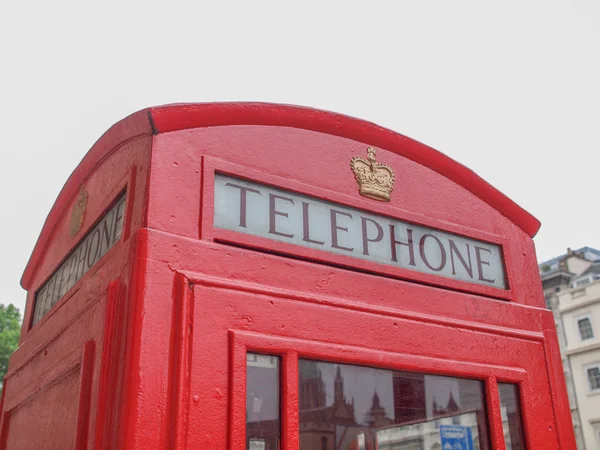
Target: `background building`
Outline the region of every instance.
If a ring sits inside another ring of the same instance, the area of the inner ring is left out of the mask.
[[[559,306],[566,339],[565,355],[569,365],[581,423],[581,429],[586,449],[595,449],[600,448],[600,263],[595,263],[579,276],[573,280],[571,289],[559,293]]]
[[[589,247],[584,247],[577,250],[568,249],[565,254],[539,264],[546,305],[554,314],[575,433],[578,449],[592,450],[600,447],[600,342],[598,338],[600,323],[600,251]],[[597,362],[598,380],[593,381],[596,373],[593,361]],[[590,382],[599,384],[598,389],[590,389]],[[580,327],[586,339],[581,340]]]

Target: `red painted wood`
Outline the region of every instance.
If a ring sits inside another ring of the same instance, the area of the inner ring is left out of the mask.
[[[282,435],[282,450],[297,450],[299,447],[299,437],[297,431],[299,428],[299,416],[298,407],[299,403],[298,382],[299,378],[298,359],[298,353],[295,351],[286,351],[282,356],[282,362],[281,377],[282,381],[281,386],[282,407],[281,411]]]
[[[187,414],[191,401],[188,380],[190,376],[192,357],[193,298],[190,286],[184,276],[178,274],[175,281],[173,301],[173,330],[171,334],[172,344],[171,352],[170,395],[169,402],[171,423],[169,427],[170,433],[168,441],[168,448],[187,448],[188,425]]]
[[[165,322],[160,329],[144,326],[147,311],[152,317],[157,314],[170,321],[172,310],[166,301],[155,305],[158,309],[146,308],[145,295],[147,264],[144,254],[144,249],[138,247],[140,242],[136,242],[136,259],[132,261],[129,300],[129,305],[125,329],[127,346],[122,363],[124,367],[123,393],[121,399],[120,422],[118,441],[121,448],[146,448],[138,442],[138,434],[151,430],[154,438],[157,430],[162,433],[154,440],[154,448],[162,448],[167,440],[169,431],[166,427],[162,428],[158,425],[167,415],[167,395],[170,358],[169,358],[171,326]],[[154,347],[154,362],[147,366],[140,362],[140,355],[145,347]],[[147,376],[151,377],[156,373],[155,381],[159,381],[161,385],[146,389],[145,382]],[[153,410],[144,412],[143,405],[147,401],[155,404]],[[156,425],[140,426],[141,418],[145,418]]]
[[[230,337],[230,347],[231,361],[229,375],[229,386],[224,386],[222,390],[218,387],[206,391],[200,387],[197,392],[206,392],[215,396],[219,402],[227,390],[237,395],[229,395],[229,428],[223,423],[215,430],[213,426],[205,429],[205,446],[210,446],[210,441],[216,438],[212,433],[229,429],[229,435],[223,440],[216,437],[217,441],[228,442],[229,446],[232,450],[246,450],[246,356],[248,349],[245,344]],[[215,423],[213,418],[207,418],[209,422]],[[213,380],[207,380],[209,384],[213,384]],[[195,408],[196,413],[192,417],[196,415],[199,408]],[[198,406],[204,408],[202,404]]]
[[[100,380],[99,384],[97,416],[95,427],[95,449],[99,450],[112,447],[112,433],[114,429],[114,413],[117,398],[115,387],[117,383],[117,371],[119,363],[118,359],[121,342],[122,317],[123,311],[122,304],[122,287],[119,281],[108,284],[108,288],[102,348]]]
[[[91,394],[93,375],[94,341],[90,340],[84,344],[83,353],[81,360],[80,377],[80,386],[77,423],[77,439],[76,450],[84,450],[88,448],[87,444],[88,440],[88,433],[90,426],[89,422],[90,416],[91,398]]]
[[[125,448],[130,449],[245,448],[246,351],[270,353],[281,356],[282,449],[298,448],[298,358],[316,358],[337,362],[473,378],[484,381],[492,443],[502,448],[496,382],[518,383],[527,448],[574,449],[574,439],[552,314],[545,308],[532,238],[540,223],[467,169],[426,146],[372,124],[331,113],[289,106],[254,104],[160,106],[136,113],[113,127],[94,146],[64,186],[47,220],[21,281],[29,293],[20,346],[12,356],[0,404],[0,448],[15,448],[18,439],[57,448]],[[213,181],[216,170],[338,203],[502,245],[509,289],[501,290],[407,272],[213,228]],[[29,327],[36,292],[124,188],[128,193],[123,236],[34,327]],[[390,203],[382,204],[360,197],[348,164],[351,156],[364,156],[367,144],[379,147],[377,159],[393,167],[397,179]],[[90,195],[82,229],[74,238],[68,232],[72,208],[82,186]],[[65,413],[66,421],[57,413],[39,415],[40,402]]]
[[[2,403],[1,410],[3,413],[1,417],[0,440],[0,449],[5,450],[7,445],[9,424],[10,422],[10,412],[5,412],[4,405],[4,393],[7,388],[7,384],[6,379],[3,383],[2,399]]]

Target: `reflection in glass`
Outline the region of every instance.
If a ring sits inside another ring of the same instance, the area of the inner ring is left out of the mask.
[[[507,450],[525,450],[519,400],[518,389],[517,385],[505,383],[498,383],[499,391],[504,437]]]
[[[484,385],[481,381],[337,364],[307,360],[299,360],[299,392],[300,450],[418,450],[466,449],[490,450],[484,403]]]
[[[280,411],[279,392],[280,388],[279,357],[247,353],[246,395],[246,422],[247,450],[275,450],[279,449],[280,429]]]

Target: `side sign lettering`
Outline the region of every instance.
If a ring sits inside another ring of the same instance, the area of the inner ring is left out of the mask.
[[[344,255],[425,273],[503,289],[507,288],[501,246],[401,221],[305,196],[216,173],[214,200],[214,227],[221,228],[336,254]]]
[[[121,237],[125,211],[126,195],[123,194],[114,205],[87,234],[58,269],[53,274],[49,279],[37,292],[33,320],[33,324],[39,321],[69,290]]]

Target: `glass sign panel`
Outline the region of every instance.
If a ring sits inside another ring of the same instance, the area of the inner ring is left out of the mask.
[[[501,246],[409,223],[305,196],[216,173],[214,199],[214,227],[220,228],[327,252],[352,257],[476,284],[505,289],[506,285],[503,256]]]

